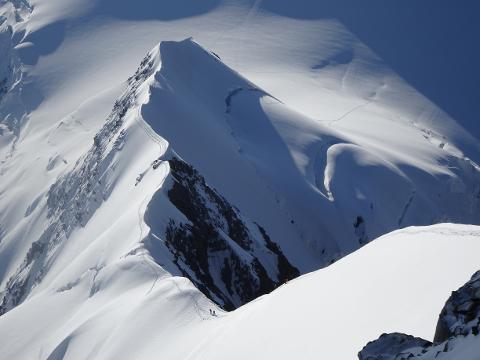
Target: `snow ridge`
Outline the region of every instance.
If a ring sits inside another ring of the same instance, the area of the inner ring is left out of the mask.
[[[55,251],[61,242],[66,240],[76,228],[84,226],[102,203],[107,200],[114,184],[115,161],[126,137],[126,130],[121,130],[126,114],[136,104],[139,87],[153,74],[155,65],[153,52],[151,52],[142,61],[136,72],[128,81],[128,87],[125,93],[115,104],[112,111],[105,124],[94,139],[94,144],[84,157],[78,160],[74,169],[69,173],[57,180],[50,188],[47,195],[47,204],[49,223],[46,229],[37,240],[33,242],[20,267],[8,281],[5,290],[1,292],[0,314],[4,314],[24,300],[34,286],[39,283],[48,271],[49,260],[55,255]]]
[[[233,309],[268,292],[300,274],[261,225],[245,218],[236,207],[206,184],[205,179],[190,165],[179,158],[171,147],[167,149],[165,140],[153,132],[140,116],[142,104],[149,101],[149,90],[161,62],[159,47],[155,47],[141,62],[135,74],[128,79],[126,92],[116,101],[104,125],[94,137],[92,146],[76,163],[71,171],[59,177],[46,194],[46,206],[49,225],[37,240],[33,242],[21,265],[9,280],[2,294],[0,313],[4,314],[22,302],[48,273],[50,264],[57,254],[57,250],[76,230],[86,227],[96,212],[109,198],[118,185],[122,176],[117,164],[128,158],[130,153],[124,153],[124,146],[136,125],[151,140],[160,147],[160,156],[151,162],[150,169],[155,171],[161,164],[170,165],[171,174],[166,174],[166,183],[172,183],[171,188],[161,188],[153,192],[145,208],[176,207],[178,213],[174,216],[154,214],[147,210],[143,219],[140,211],[140,229],[143,221],[150,228],[149,232],[142,235],[135,246],[126,256],[145,252],[170,272],[188,277],[205,293],[226,309]],[[148,169],[136,177],[135,187],[141,188]],[[79,280],[75,279],[59,288],[63,291],[71,289]],[[158,239],[165,239],[161,245],[155,245]],[[167,223],[166,228],[158,227],[160,223]],[[164,204],[166,196],[172,205]]]
[[[104,125],[96,135],[92,146],[69,173],[61,176],[50,188],[47,195],[48,227],[31,246],[22,264],[8,282],[2,296],[2,313],[19,304],[48,271],[48,264],[57,246],[75,230],[86,226],[94,214],[108,199],[123,177],[117,163],[139,164],[134,154],[123,149],[137,126],[155,145],[157,154],[149,168],[156,170],[161,164],[167,170],[165,182],[172,188],[149,189],[145,208],[158,208],[161,214],[144,220],[151,230],[147,240],[140,239],[136,251],[147,251],[157,263],[172,273],[185,275],[221,306],[231,309],[270,291],[282,283],[306,271],[326,265],[365,244],[383,231],[413,223],[433,222],[426,208],[439,208],[442,220],[453,220],[467,213],[473,222],[478,221],[479,200],[474,179],[480,178],[479,170],[467,159],[448,157],[448,164],[463,163],[450,174],[442,174],[449,182],[439,179],[435,186],[421,184],[429,174],[402,171],[400,167],[336,131],[317,125],[313,120],[302,117],[222,63],[218,58],[190,39],[178,42],[163,42],[146,56],[133,76],[128,79],[126,91],[116,102]],[[186,143],[189,135],[182,130],[181,120],[188,126],[198,126],[212,130],[203,146],[206,154],[223,153],[227,160],[217,165],[231,170],[219,173],[217,167],[198,156],[198,137]],[[460,215],[456,207],[446,208],[449,203],[433,192],[453,187],[459,203],[471,202],[470,208],[464,206]],[[299,163],[301,157],[313,164],[313,182],[324,186],[312,188]],[[149,169],[143,169],[133,182],[140,192],[147,191],[143,184]],[[267,218],[253,207],[263,208],[262,214],[277,214],[282,217],[282,232],[278,232],[279,217]],[[251,190],[236,179],[246,175],[253,181]],[[206,216],[200,219],[192,214],[193,208]],[[197,111],[185,113],[186,103]],[[260,204],[255,197],[262,193],[264,201]],[[306,138],[310,141],[300,145],[297,140]],[[301,255],[294,259],[292,247]],[[158,206],[148,198],[160,199]],[[208,149],[217,143],[224,147]],[[372,173],[378,184],[372,185]],[[352,184],[352,172],[357,174]],[[203,239],[199,247],[197,236]],[[293,126],[297,135],[292,137]]]
[[[22,340],[36,342],[24,354],[63,356],[85,348],[81,342],[88,339],[88,353],[107,359],[122,353],[123,340],[144,335],[137,329],[152,326],[152,335],[188,337],[192,333],[188,357],[208,357],[207,351],[216,351],[215,340],[238,331],[262,340],[261,334],[250,330],[243,320],[257,318],[272,298],[278,307],[260,325],[278,322],[278,312],[287,316],[291,300],[313,301],[301,321],[320,311],[323,320],[334,305],[322,290],[327,282],[303,292],[291,291],[306,279],[279,286],[304,273],[324,267],[392,229],[415,224],[429,224],[440,220],[480,222],[480,170],[446,139],[409,127],[398,127],[403,133],[398,142],[372,127],[349,132],[340,127],[367,108],[378,110],[373,101],[367,107],[356,106],[338,121],[327,126],[292,109],[233,70],[192,40],[163,42],[152,50],[125,84],[127,90],[118,98],[105,122],[93,129],[87,145],[63,171],[56,165],[63,157],[53,154],[42,168],[53,179],[20,213],[27,225],[40,224],[29,240],[11,235],[2,251],[8,251],[13,241],[20,239],[27,250],[18,251],[21,263],[5,269],[0,307],[2,336],[15,319],[49,307],[52,302],[51,319],[38,321],[51,329],[47,345],[32,332]],[[387,345],[410,344],[426,344],[422,340],[406,338],[399,334]],[[375,274],[357,265],[334,280],[339,284],[362,268],[373,279]],[[415,255],[404,249],[395,254],[429,259],[429,252],[420,247]],[[153,346],[149,338],[138,341],[140,352],[148,353],[141,343]],[[459,238],[477,236],[477,229],[462,235],[447,229]],[[14,343],[0,353],[10,355],[17,351]],[[339,268],[334,265],[317,274],[328,274]],[[347,289],[337,301],[351,298]],[[274,295],[251,301],[278,288]],[[377,274],[389,264],[378,263]],[[353,310],[344,305],[336,314]],[[220,309],[239,309],[228,314]],[[298,320],[294,312],[288,323]],[[350,257],[337,265],[349,264]],[[284,300],[279,294],[292,293]],[[249,359],[240,352],[232,355]],[[371,244],[364,251],[377,248]],[[367,256],[360,263],[371,261]]]

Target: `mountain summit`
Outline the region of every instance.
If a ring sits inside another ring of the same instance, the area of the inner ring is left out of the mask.
[[[0,311],[0,337],[6,341],[0,350],[0,359],[165,358],[169,359],[262,358],[354,358],[360,350],[360,356],[396,356],[410,345],[440,346],[450,330],[452,311],[460,317],[462,302],[446,315],[433,345],[427,332],[451,290],[460,287],[476,269],[479,232],[474,224],[480,224],[480,148],[472,135],[428,99],[419,94],[339,21],[288,16],[269,2],[223,0],[202,5],[186,0],[157,14],[166,4],[142,2],[134,11],[125,10],[134,3],[99,1],[8,1],[0,1]],[[393,331],[364,348],[367,342]],[[473,331],[463,336],[475,342]]]

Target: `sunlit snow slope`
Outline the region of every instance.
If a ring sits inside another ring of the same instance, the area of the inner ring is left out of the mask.
[[[273,292],[231,313],[223,313],[207,300],[185,279],[163,275],[158,279],[133,257],[122,260],[96,277],[94,291],[89,293],[95,272],[90,271],[77,281],[67,286],[46,289],[3,316],[0,322],[0,334],[3,341],[0,353],[2,358],[99,359],[151,359],[156,358],[187,359],[290,359],[300,357],[304,359],[353,359],[367,342],[385,332],[399,331],[413,334],[432,340],[439,312],[453,289],[462,286],[478,268],[478,253],[480,249],[480,231],[478,227],[445,224],[429,227],[404,229],[383,237],[326,268],[292,281]],[[209,308],[216,310],[217,316],[210,316]]]
[[[108,256],[133,255],[146,251],[166,271],[187,276],[212,299],[227,309],[231,309],[273,289],[284,281],[332,262],[381,234],[411,224],[428,224],[440,221],[478,222],[480,172],[473,162],[456,152],[425,139],[420,131],[407,125],[397,125],[395,140],[352,135],[324,125],[290,109],[282,102],[227,67],[214,55],[189,39],[179,42],[163,42],[144,58],[135,74],[129,78],[125,92],[116,102],[103,127],[94,137],[90,149],[77,160],[73,169],[60,175],[43,196],[39,195],[25,211],[24,219],[46,216],[37,229],[22,226],[18,231],[30,231],[24,255],[18,249],[13,257],[4,252],[10,275],[3,291],[2,313],[16,306],[38,288],[50,276],[58,276],[57,266],[68,264],[75,237],[83,242],[90,238],[102,247],[109,246]],[[139,235],[124,235],[113,243],[112,235],[125,225],[117,220],[119,212],[142,229]],[[90,267],[101,270],[104,261],[95,256],[89,256]],[[57,126],[47,136],[47,142],[58,138],[63,130]],[[22,246],[14,232],[5,243],[11,246]],[[52,157],[46,167],[47,172],[63,161]],[[378,134],[379,129],[371,127],[371,134]]]
[[[88,0],[0,0],[0,279],[0,335],[11,340],[1,348],[6,359],[20,353],[19,358],[132,357],[154,355],[149,349],[161,347],[165,358],[179,358],[227,348],[233,339],[213,348],[203,347],[217,336],[239,338],[240,318],[267,300],[255,302],[228,315],[216,307],[232,310],[307,272],[325,267],[389,231],[409,226],[447,222],[479,224],[480,220],[480,149],[472,123],[454,119],[405,82],[336,16],[305,18],[283,1],[181,1],[175,2]],[[343,349],[356,352],[384,326],[376,326]],[[453,234],[447,243],[464,255],[474,253]],[[383,247],[372,244],[349,259],[360,258]],[[361,274],[374,268],[352,265],[348,272]],[[432,287],[433,292],[457,287],[443,282]],[[331,282],[322,280],[309,291],[317,293]],[[403,331],[402,324],[393,321],[388,331]],[[399,252],[407,253],[407,245],[398,239]],[[269,317],[256,326],[273,326]],[[427,337],[418,327],[408,332]],[[335,264],[318,274],[327,274],[337,268]],[[252,346],[251,351],[270,351],[266,348]],[[219,317],[212,317],[209,309],[215,309]],[[284,288],[270,297],[275,300]],[[455,273],[452,266],[443,271]]]

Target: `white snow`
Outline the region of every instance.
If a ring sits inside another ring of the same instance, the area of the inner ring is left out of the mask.
[[[308,274],[233,312],[224,313],[180,275],[160,235],[169,219],[183,216],[165,199],[163,186],[171,180],[169,165],[161,160],[173,150],[200,171],[209,184],[240,210],[244,218],[260,223],[294,266],[306,274],[397,228],[445,222],[480,224],[480,147],[474,134],[464,129],[472,126],[449,116],[400,77],[337,18],[327,16],[297,17],[295,8],[265,1],[222,0],[165,2],[96,0],[17,0],[0,2],[0,294],[4,294],[11,282],[26,280],[25,301],[0,317],[0,359],[162,358],[169,359],[321,358],[352,359],[364,344],[384,332],[399,331],[431,339],[438,313],[450,292],[464,283],[476,269],[480,231],[475,226],[445,225],[406,229],[386,235],[323,270]],[[122,124],[106,147],[94,196],[73,198],[80,204],[47,202],[52,184],[60,184],[61,194],[84,190],[94,176],[87,172],[70,183],[61,180],[78,170],[95,147],[92,140],[105,123],[117,99],[126,93],[133,96]],[[149,50],[154,60],[150,74],[134,88],[125,82]],[[46,250],[31,263],[27,261],[38,240],[48,243]],[[158,215],[152,232],[144,218],[147,207]],[[77,224],[73,206],[88,215]],[[7,78],[8,94],[2,97],[2,78]],[[157,252],[151,255],[144,244],[150,243]],[[159,159],[160,166],[153,170],[152,162]],[[219,317],[209,316],[213,308]]]
[[[231,313],[224,313],[209,302],[186,279],[160,274],[158,278],[136,256],[121,260],[99,272],[95,281],[96,292],[88,296],[88,290],[96,270],[91,270],[69,288],[46,289],[3,316],[0,322],[0,334],[4,341],[0,353],[1,358],[26,359],[36,357],[47,358],[54,350],[66,359],[82,359],[89,356],[100,359],[128,358],[211,359],[241,359],[250,358],[289,359],[293,358],[312,359],[322,358],[353,359],[364,345],[384,332],[400,331],[432,339],[439,312],[451,292],[465,283],[478,266],[477,255],[480,250],[480,229],[475,226],[442,224],[428,227],[413,227],[388,234],[328,267],[297,279]],[[218,317],[210,316],[209,309],[215,309]]]

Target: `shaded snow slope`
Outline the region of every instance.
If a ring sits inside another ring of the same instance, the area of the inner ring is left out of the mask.
[[[174,102],[160,112],[156,109],[169,94],[157,79],[152,91],[152,101],[142,109],[148,123],[174,146],[178,153],[199,170],[209,183],[250,218],[263,224],[269,235],[289,253],[289,259],[304,271],[313,269],[392,229],[410,225],[446,221],[477,222],[474,218],[478,188],[464,174],[477,172],[468,159],[478,160],[477,142],[461,126],[409,86],[337,19],[318,16],[306,21],[284,6],[279,9],[267,2],[233,1],[214,1],[199,5],[189,0],[168,9],[144,0],[138,8],[131,1],[115,7],[108,1],[55,1],[31,0],[31,6],[24,1],[7,2],[9,23],[14,27],[13,42],[27,80],[22,87],[22,99],[28,100],[28,119],[19,139],[6,129],[1,137],[2,168],[0,230],[9,245],[5,268],[17,268],[36,235],[26,234],[27,213],[39,208],[46,192],[58,176],[72,170],[78,158],[88,151],[92,138],[103,125],[115,100],[124,90],[123,80],[130,75],[141,57],[161,39],[182,39],[191,35],[251,81],[208,78],[207,72],[197,89],[180,90],[178,86],[189,78],[177,78],[174,69],[162,74],[164,83],[176,86],[175,91],[186,96],[199,116],[191,121],[195,114],[179,114],[179,106],[188,111],[186,105]],[[194,55],[192,70],[219,72],[211,59],[200,62]],[[290,112],[262,92],[240,91],[239,86],[250,86],[251,82],[287,105]],[[250,138],[252,124],[234,119],[259,118],[258,137]],[[197,106],[201,95],[211,89],[213,101]],[[258,189],[255,203],[245,194],[245,189]],[[18,190],[12,190],[27,177],[36,180]],[[296,246],[299,237],[310,247],[306,253]],[[177,121],[153,121],[167,115],[167,108]],[[397,190],[380,193],[385,181]],[[210,170],[213,158],[224,173]],[[322,223],[335,224],[335,235]],[[12,113],[12,108],[2,106],[1,111]],[[334,207],[323,198],[335,199]],[[198,133],[194,143],[190,137],[192,132]],[[318,212],[325,220],[317,223]],[[206,153],[201,157],[197,144]],[[1,279],[4,284],[9,276],[4,274]],[[28,21],[21,21],[32,10]],[[218,125],[222,116],[226,126]],[[192,66],[184,58],[184,66]]]
[[[400,124],[389,124],[390,132],[384,132],[382,113],[373,111],[361,132],[338,131],[289,109],[286,105],[224,65],[219,59],[190,40],[179,42],[163,42],[160,47],[162,66],[151,89],[150,100],[142,109],[142,116],[154,131],[166,138],[177,153],[199,170],[209,183],[245,214],[261,224],[300,269],[310,270],[352,251],[372,239],[395,228],[416,224],[428,224],[445,221],[477,223],[480,219],[479,186],[480,173],[477,165],[454,151],[427,140],[423,131]],[[309,248],[310,256],[298,249],[302,243]]]
[[[18,37],[15,33],[15,25],[24,23],[30,14],[31,8],[28,7],[28,3],[21,1],[11,3],[3,1],[0,4],[0,115],[0,160],[3,165],[6,161],[6,158],[10,157],[15,150],[15,143],[19,135],[22,125],[25,125],[29,106],[23,97],[24,73],[20,57],[15,47],[19,41]],[[1,172],[6,171],[2,168]]]
[[[116,85],[130,74],[140,58],[159,41],[184,38],[192,35],[203,45],[219,54],[225,62],[297,110],[328,124],[340,120],[335,126],[354,127],[360,118],[366,118],[371,104],[395,110],[390,119],[429,129],[445,137],[447,142],[461,147],[469,158],[479,161],[478,139],[462,129],[462,120],[451,119],[438,108],[416,92],[390,69],[392,56],[389,52],[386,63],[374,53],[378,48],[374,40],[382,33],[382,21],[398,25],[399,19],[377,2],[369,6],[361,7],[354,1],[303,1],[297,6],[293,6],[287,1],[221,0],[204,2],[201,6],[192,0],[184,0],[178,4],[166,4],[143,0],[139,3],[127,2],[113,6],[111,0],[70,0],[67,6],[64,1],[30,0],[34,12],[28,23],[17,27],[16,35],[22,42],[18,49],[25,64],[35,64],[27,71],[32,81],[27,87],[30,92],[47,101],[39,105],[35,117],[45,124],[57,121],[76,109],[85,100]],[[421,46],[394,54],[399,63],[410,63],[420,57],[424,65],[426,58]],[[424,82],[422,88],[442,88],[437,82],[441,75]],[[418,7],[409,5],[401,13],[403,20],[410,9],[413,14]],[[412,44],[412,36],[403,31],[405,39],[397,42]],[[443,47],[460,46],[461,41],[449,41]],[[466,128],[472,131],[476,123],[473,115]],[[462,99],[463,89],[457,86],[455,99]],[[424,22],[418,21],[418,27],[430,30]],[[380,55],[390,47],[383,45],[380,50]],[[474,73],[473,69],[465,68],[466,75]],[[430,5],[421,4],[422,13]],[[441,60],[439,55],[430,68]],[[475,109],[466,109],[465,112],[475,113]],[[411,79],[413,74],[407,73],[407,80]],[[298,12],[309,15],[298,17]],[[410,70],[420,73],[414,66]],[[453,22],[462,22],[454,17]]]
[[[474,226],[444,224],[427,227],[404,229],[382,237],[329,267],[292,281],[273,292],[230,313],[223,313],[207,300],[185,279],[155,273],[132,256],[122,259],[98,272],[92,269],[73,282],[53,284],[0,318],[0,334],[5,341],[0,351],[2,358],[49,358],[82,359],[86,357],[105,359],[115,358],[224,359],[266,358],[289,359],[300,356],[304,359],[352,359],[368,340],[394,330],[415,334],[431,340],[440,309],[452,290],[458,288],[478,267],[477,255],[480,248],[480,230]],[[215,309],[218,316],[211,316],[209,310]]]
[[[38,227],[28,229],[32,243],[19,244],[15,232],[6,238],[6,246],[25,246],[24,250],[18,250],[13,257],[7,258],[11,253],[5,250],[5,281],[0,308],[0,313],[5,313],[46,286],[68,267],[79,278],[93,269],[98,273],[110,262],[91,254],[86,264],[81,263],[79,268],[71,267],[69,262],[73,259],[78,241],[98,241],[98,246],[107,248],[108,258],[135,256],[146,262],[145,253],[155,258],[154,272],[168,272],[187,276],[210,297],[225,308],[232,309],[272,290],[280,284],[299,275],[299,271],[287,259],[278,245],[258,222],[244,217],[239,210],[226,201],[216,190],[208,186],[201,174],[178,157],[165,140],[154,133],[141,117],[142,104],[149,100],[150,87],[161,63],[158,46],[144,58],[135,74],[127,82],[125,92],[116,102],[102,129],[94,136],[92,145],[76,162],[72,170],[59,177],[42,197],[37,199],[26,211],[25,218],[39,218]],[[120,213],[136,224],[140,234],[135,230],[113,243],[111,236],[125,226],[117,220]],[[53,159],[46,168],[52,170],[61,159]],[[48,226],[42,229],[42,221]]]
[[[189,39],[178,42],[162,42],[144,58],[135,74],[128,79],[123,95],[116,101],[104,125],[93,138],[93,144],[75,163],[72,169],[63,173],[25,210],[24,219],[35,224],[36,228],[20,227],[18,231],[30,231],[26,238],[12,231],[5,236],[4,268],[1,313],[5,313],[44,287],[68,264],[75,241],[98,241],[100,246],[116,246],[107,256],[149,254],[163,271],[188,277],[210,298],[226,309],[232,309],[270,291],[287,280],[331,263],[384,233],[400,227],[446,221],[479,223],[480,172],[476,164],[457,153],[426,140],[420,130],[398,125],[394,141],[372,126],[368,134],[350,134],[338,131],[296,112],[222,63],[219,58]],[[131,213],[122,214],[150,230],[134,237],[126,236],[113,245],[111,236],[121,225],[117,223],[118,212],[127,206]],[[104,261],[92,255],[88,269],[105,267]],[[65,161],[55,156],[45,167],[48,172]]]

